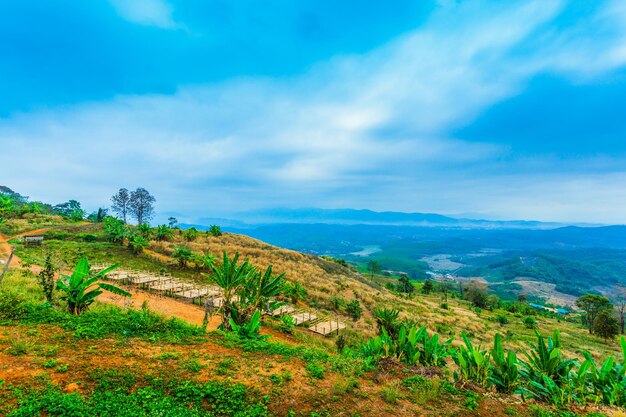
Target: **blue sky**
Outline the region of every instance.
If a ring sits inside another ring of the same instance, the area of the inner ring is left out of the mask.
[[[390,1],[248,1],[98,0],[16,1],[0,2],[0,142],[2,146],[0,183],[41,200],[59,202],[75,197],[91,208],[106,204],[116,188],[144,186],[155,194],[161,218],[173,212],[188,220],[267,207],[361,208],[450,214],[479,213],[487,218],[626,223],[626,62],[626,4],[622,1]]]

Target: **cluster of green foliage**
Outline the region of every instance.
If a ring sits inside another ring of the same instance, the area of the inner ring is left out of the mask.
[[[287,289],[284,273],[277,276],[273,275],[271,264],[263,273],[246,259],[240,264],[238,262],[240,256],[238,252],[230,259],[224,250],[221,264],[212,263],[210,266],[212,274],[204,274],[210,281],[218,285],[223,291],[223,304],[221,308],[222,318],[221,328],[225,330],[242,330],[246,336],[258,335],[258,327],[252,320],[257,313],[260,321],[260,311],[265,310],[271,311],[284,304],[273,299],[284,293]],[[254,331],[248,331],[247,324]]]
[[[455,352],[450,347],[452,339],[442,343],[439,341],[439,337],[436,333],[429,337],[426,327],[421,327],[401,325],[394,336],[388,334],[385,327],[381,327],[381,334],[360,345],[358,351],[351,350],[351,355],[357,352],[374,363],[385,357],[394,357],[409,366],[420,364],[426,366],[444,366],[446,357],[450,356]]]
[[[115,336],[127,337],[137,337],[147,340],[155,341],[160,340],[174,342],[178,342],[205,334],[202,329],[175,318],[167,319],[149,310],[144,304],[140,310],[130,309],[123,309],[109,305],[98,305],[80,315],[74,315],[54,307],[48,303],[38,303],[27,299],[21,294],[8,290],[0,290],[0,322],[18,322],[28,324],[53,324],[71,332],[74,338],[96,339]]]
[[[503,349],[501,335],[496,335],[492,349],[488,351],[473,345],[466,335],[462,334],[464,344],[457,349],[448,348],[452,340],[440,344],[436,334],[429,338],[425,328],[400,326],[396,337],[388,335],[386,328],[395,329],[387,320],[395,315],[395,311],[377,312],[382,334],[361,345],[358,354],[374,363],[385,357],[395,357],[408,365],[417,364],[442,367],[446,365],[444,357],[451,356],[459,368],[454,374],[459,383],[471,382],[486,387],[493,387],[498,391],[504,393],[518,392],[525,398],[533,398],[559,407],[569,404],[601,403],[612,406],[626,406],[626,339],[620,339],[624,358],[618,363],[612,356],[599,366],[594,361],[590,354],[585,352],[583,361],[563,358],[559,331],[555,330],[551,337],[545,338],[536,331],[537,343],[530,343],[525,359],[519,359],[514,351]]]
[[[262,398],[243,385],[226,382],[211,381],[207,383],[201,383],[190,381],[164,381],[160,379],[153,379],[143,386],[135,389],[124,381],[111,381],[111,378],[102,378],[89,396],[83,396],[77,393],[65,393],[49,382],[44,388],[34,389],[28,386],[6,388],[11,391],[10,398],[14,404],[8,406],[5,410],[7,417],[24,417],[38,415],[70,417],[96,416],[107,417],[147,417],[152,416],[175,417],[215,417],[236,415],[243,417],[263,417],[268,415],[266,404],[268,398]]]
[[[585,294],[577,299],[576,304],[579,308],[585,312],[582,318],[583,323],[588,327],[590,335],[594,333],[605,339],[612,339],[619,333],[620,327],[618,321],[613,314],[614,306],[607,297],[595,294]]]
[[[77,264],[71,276],[61,274],[61,278],[57,282],[57,290],[62,292],[61,298],[67,302],[67,308],[69,313],[77,315],[83,313],[95,300],[105,290],[121,296],[130,297],[130,293],[120,288],[110,284],[98,281],[102,278],[109,272],[119,265],[114,265],[95,274],[91,273],[89,262],[86,258],[82,258]]]

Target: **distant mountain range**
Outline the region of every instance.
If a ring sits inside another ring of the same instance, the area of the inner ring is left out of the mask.
[[[207,226],[211,224],[218,224],[225,227],[231,227],[242,228],[273,224],[320,224],[353,225],[359,224],[376,225],[434,227],[473,229],[553,229],[573,224],[563,223],[517,220],[493,220],[460,218],[431,213],[410,213],[386,211],[378,212],[370,210],[302,208],[298,209],[276,208],[235,213],[232,219],[218,218],[201,218],[194,224],[182,225],[190,227]],[[579,224],[577,226],[588,226]]]

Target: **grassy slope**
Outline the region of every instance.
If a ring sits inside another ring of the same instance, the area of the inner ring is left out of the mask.
[[[185,345],[114,337],[93,341],[72,338],[76,332],[61,329],[55,325],[11,324],[0,329],[0,379],[5,381],[3,386],[26,383],[36,375],[44,375],[37,380],[48,380],[65,390],[71,384],[78,384],[78,391],[88,396],[96,391],[94,376],[102,367],[118,374],[128,365],[143,382],[149,376],[175,377],[203,382],[228,379],[256,388],[260,394],[270,395],[270,411],[283,416],[292,408],[304,416],[314,411],[332,410],[332,415],[379,414],[413,415],[417,412],[429,415],[473,415],[465,406],[466,398],[446,392],[435,379],[414,392],[399,382],[406,377],[403,372],[359,375],[347,364],[334,359],[332,341],[318,338],[301,331],[289,343],[304,346],[299,354],[273,354],[277,349],[242,347],[252,352],[244,352],[239,345],[226,341],[219,335],[211,335],[202,340],[187,340]],[[474,339],[486,343],[498,332],[511,334],[506,341],[507,346],[523,350],[526,342],[532,338],[532,331],[522,327],[520,318],[510,315],[511,324],[502,327],[493,320],[494,313],[486,312],[475,314],[462,300],[450,300],[448,311],[439,307],[440,297],[419,295],[412,300],[402,299],[384,290],[376,277],[373,287],[367,284],[368,278],[357,276],[347,269],[331,262],[270,246],[244,236],[226,234],[219,238],[203,236],[189,245],[195,250],[215,253],[225,250],[232,254],[236,249],[261,267],[273,264],[276,272],[286,272],[289,279],[302,281],[310,291],[309,304],[331,311],[330,297],[358,298],[367,310],[362,319],[351,325],[351,337],[358,338],[375,333],[370,311],[377,306],[397,307],[435,331],[459,337],[461,330],[470,333]],[[153,256],[143,255],[135,257],[125,248],[103,242],[85,242],[84,233],[100,236],[98,226],[65,226],[66,240],[49,240],[45,247],[19,247],[18,256],[37,263],[48,248],[70,264],[77,256],[87,255],[94,261],[119,261],[126,267],[154,270],[167,269],[178,275],[200,280],[199,274],[193,271],[183,271]],[[561,322],[548,318],[538,318],[543,333],[560,328],[567,353],[578,356],[581,348],[589,350],[598,358],[616,353],[616,345],[608,345],[590,336],[577,324]],[[536,415],[527,406],[519,407],[514,399],[505,399],[503,404],[485,398],[480,403],[481,415],[503,415],[505,407],[525,415]],[[4,287],[19,287],[33,298],[41,297],[32,280],[13,271]],[[51,358],[63,363],[73,363],[73,373],[43,367],[50,350],[58,352]],[[24,342],[28,347],[18,366],[10,352],[16,340]],[[166,244],[153,244],[152,250],[167,254],[171,250],[169,246],[183,241]],[[324,380],[311,377],[317,364],[326,370]],[[328,357],[324,360],[310,360],[319,356],[319,351]],[[77,353],[79,361],[72,359]]]

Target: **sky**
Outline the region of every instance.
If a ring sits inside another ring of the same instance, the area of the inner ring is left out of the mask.
[[[622,0],[429,1],[309,0],[296,1],[156,0],[5,0],[0,3],[0,183],[34,199],[55,203],[77,198],[88,210],[108,205],[116,189],[145,187],[156,197],[157,221],[174,214],[187,222],[202,217],[232,217],[234,213],[269,207],[357,208],[481,216],[485,218],[626,224],[626,3]]]

